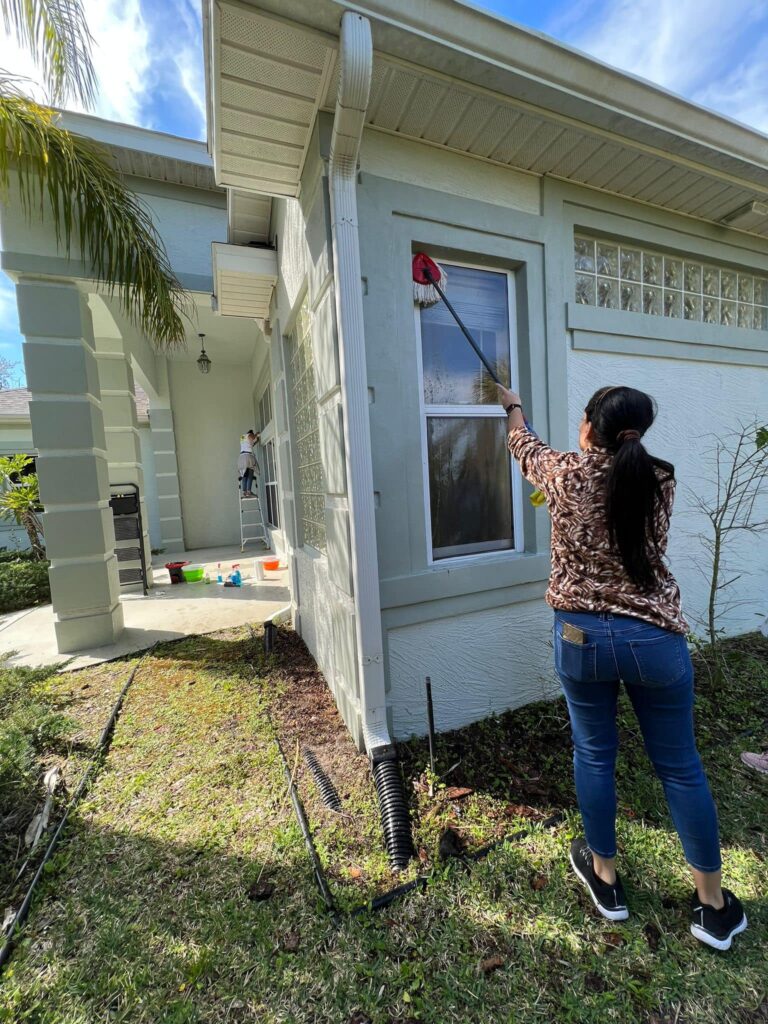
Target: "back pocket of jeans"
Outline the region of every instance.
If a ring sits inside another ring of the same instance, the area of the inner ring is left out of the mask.
[[[630,640],[629,645],[642,683],[653,686],[673,685],[679,681],[685,673],[688,654],[685,638],[681,634],[670,633],[644,640]]]
[[[564,639],[562,635],[562,624],[558,622],[555,643],[555,667],[558,672],[576,681],[583,682],[592,682],[596,680],[596,665],[597,645],[593,641],[580,644]]]

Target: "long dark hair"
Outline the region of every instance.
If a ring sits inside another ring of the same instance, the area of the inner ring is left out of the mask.
[[[606,518],[610,542],[617,549],[624,567],[631,580],[642,589],[651,590],[658,581],[653,559],[659,562],[661,538],[658,534],[656,513],[662,497],[661,481],[674,478],[674,466],[648,454],[641,439],[656,417],[656,404],[650,396],[631,387],[618,386],[601,388],[590,399],[585,409],[586,420],[592,425],[595,443],[613,453],[607,481]]]

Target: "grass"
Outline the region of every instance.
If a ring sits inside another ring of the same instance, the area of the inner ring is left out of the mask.
[[[702,751],[721,812],[726,880],[744,898],[751,927],[727,955],[702,948],[688,933],[686,910],[690,884],[659,788],[651,778],[628,707],[621,708],[619,846],[633,914],[627,923],[610,924],[597,916],[565,866],[568,841],[579,829],[570,780],[570,745],[562,702],[534,705],[438,739],[438,772],[460,762],[430,798],[425,778],[426,746],[417,740],[403,747],[421,869],[429,874],[428,888],[378,913],[332,920],[320,906],[271,737],[276,724],[293,763],[293,736],[286,738],[279,710],[306,671],[298,640],[281,630],[276,654],[267,660],[246,630],[191,639],[157,648],[140,667],[116,731],[111,752],[57,855],[0,991],[0,1020],[41,1024],[194,1024],[257,1021],[263,1024],[394,1024],[503,1021],[569,1024],[707,1024],[768,1022],[768,950],[766,943],[768,785],[738,763],[738,751],[768,746],[768,642],[755,636],[729,646],[729,681],[714,690],[700,661],[697,720]],[[333,773],[348,817],[325,813],[303,768],[297,780],[338,900],[346,906],[395,883],[382,858],[373,790],[350,743],[348,775],[339,760]],[[88,690],[99,691],[104,723],[111,698],[134,661],[45,680],[57,707],[90,736],[98,714]],[[436,858],[437,837],[448,824],[461,832],[469,849],[523,825],[529,837],[501,848],[470,868]],[[274,896],[260,903],[248,896],[257,880],[275,883]],[[565,808],[565,823],[551,832],[538,822],[554,808]],[[310,723],[302,739],[315,741],[319,726]]]

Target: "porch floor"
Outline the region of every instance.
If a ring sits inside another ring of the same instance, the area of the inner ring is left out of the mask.
[[[259,546],[242,553],[235,547],[191,551],[182,556],[159,555],[152,559],[153,586],[146,597],[139,591],[123,590],[121,596],[124,612],[125,630],[115,644],[83,650],[74,654],[61,654],[57,651],[52,606],[46,605],[0,617],[0,658],[8,664],[33,666],[56,663],[70,671],[149,648],[156,642],[263,621],[290,602],[286,568],[266,573],[263,581],[255,580],[254,560],[268,554]],[[168,559],[177,558],[204,565],[213,583],[171,585],[164,564]],[[215,584],[218,562],[226,576],[235,562],[240,564],[243,581],[242,588],[225,588]]]

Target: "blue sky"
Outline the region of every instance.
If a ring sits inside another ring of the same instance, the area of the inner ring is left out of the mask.
[[[652,0],[495,0],[475,4],[519,23],[544,32],[599,59],[651,81],[760,130],[768,132],[768,3],[758,0]],[[82,0],[95,43],[94,58],[100,82],[99,100],[93,113],[102,117],[193,138],[204,139],[204,87],[199,0]],[[13,285],[0,273],[0,356],[17,362],[17,383],[23,386],[24,378]],[[0,28],[0,68],[36,79],[35,68]]]

